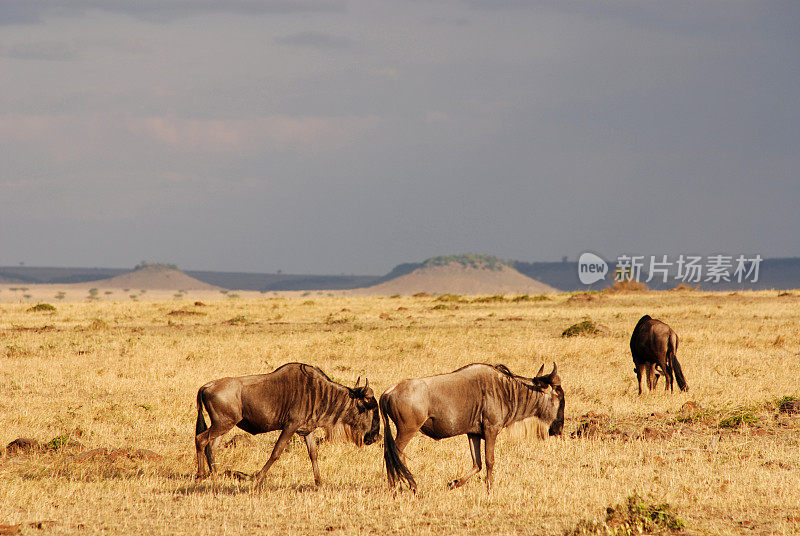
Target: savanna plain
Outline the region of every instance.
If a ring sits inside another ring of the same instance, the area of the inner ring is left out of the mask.
[[[5,445],[20,437],[38,440],[43,448],[5,453],[0,462],[0,523],[19,533],[86,534],[492,534],[637,533],[641,530],[691,534],[800,534],[800,419],[792,402],[800,393],[800,291],[719,293],[678,291],[552,295],[548,297],[359,297],[316,294],[289,297],[191,298],[128,301],[52,302],[55,310],[35,310],[34,303],[0,303],[0,442]],[[248,477],[265,463],[278,432],[253,437],[236,430],[223,438],[217,457],[222,472],[214,479],[195,481],[194,425],[197,387],[214,378],[268,372],[293,360],[319,366],[336,381],[352,386],[361,375],[378,394],[402,379],[447,372],[472,362],[503,363],[516,373],[532,377],[543,363],[547,372],[556,361],[567,399],[564,437],[542,441],[517,433],[502,433],[496,452],[495,485],[490,495],[478,476],[462,488],[448,491],[445,484],[472,466],[466,437],[435,441],[417,434],[405,452],[420,491],[391,493],[386,484],[381,442],[365,447],[322,441],[319,454],[323,485],[316,488],[304,443],[296,439],[269,472],[263,491],[255,492]],[[690,387],[689,392],[664,393],[662,380],[657,391],[639,396],[629,346],[630,331],[644,313],[669,323],[681,338],[677,354]],[[631,498],[680,520],[672,525],[607,524],[608,509]],[[564,329],[587,318],[599,326],[599,333],[562,337]]]

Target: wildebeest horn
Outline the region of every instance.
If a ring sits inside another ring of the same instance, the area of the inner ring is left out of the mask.
[[[368,387],[368,378],[365,378],[365,383],[364,388],[365,392]]]
[[[537,377],[541,376],[544,370],[544,362],[535,376],[536,377]]]
[[[548,375],[548,379],[551,380],[557,375],[557,367],[555,361],[553,364],[554,366],[552,372]]]

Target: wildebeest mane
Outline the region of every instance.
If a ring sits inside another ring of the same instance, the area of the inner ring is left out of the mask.
[[[506,365],[502,364],[495,365],[490,365],[496,370],[500,372],[509,378],[517,381],[525,386],[529,388],[537,388],[537,386],[531,383],[534,378],[528,378],[523,376],[517,375],[510,370]]]
[[[320,379],[344,391],[346,391],[351,399],[363,397],[366,391],[366,386],[352,388],[332,380],[324,371],[317,367],[303,363],[287,363],[275,371],[284,367],[292,365],[298,365],[302,374],[313,379]],[[325,433],[326,438],[333,441],[350,442],[358,446],[363,446],[363,437],[355,432],[352,426],[341,421],[337,421],[332,424],[321,426]],[[340,411],[340,409],[334,411]]]
[[[458,372],[470,367],[477,365],[483,365],[494,369],[506,376],[512,379],[520,381],[523,380],[531,380],[522,376],[517,375],[510,370],[506,365],[502,364],[498,364],[494,365],[486,363],[474,363],[467,365],[463,366],[453,372]]]
[[[353,389],[331,379],[324,371],[317,367],[303,363],[291,362],[292,363],[287,363],[275,369],[275,373],[285,367],[293,365],[299,365],[301,372],[308,377],[313,378],[317,376],[321,376],[325,380],[337,386],[342,387],[352,392]]]
[[[495,369],[510,377],[516,377],[516,376],[506,365],[502,364],[496,364],[498,365],[493,365]]]

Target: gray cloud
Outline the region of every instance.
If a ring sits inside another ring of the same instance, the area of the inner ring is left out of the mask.
[[[0,25],[40,23],[49,17],[81,16],[91,11],[122,13],[144,20],[156,22],[166,22],[204,13],[281,14],[344,11],[346,7],[346,0],[4,0],[0,6]]]
[[[48,42],[41,42],[23,43],[11,46],[6,49],[0,49],[0,54],[6,57],[15,59],[32,60],[61,61],[74,60],[77,56],[77,51],[73,45],[63,42],[52,41]]]
[[[355,45],[354,41],[346,37],[332,35],[319,32],[301,32],[275,38],[275,42],[280,45],[325,49],[346,49],[351,48]]]
[[[401,4],[350,1],[349,11],[286,17],[236,8],[247,17],[223,15],[207,4],[197,19],[163,18],[163,25],[143,22],[144,13],[158,14],[154,4],[108,10],[77,0],[87,14],[55,19],[48,16],[32,27],[5,27],[2,36],[4,92],[0,105],[0,192],[0,263],[131,266],[143,258],[160,258],[187,268],[382,273],[398,263],[443,253],[475,251],[524,260],[553,260],[591,250],[610,258],[620,253],[760,253],[765,256],[799,255],[797,199],[800,195],[800,117],[795,8],[781,4],[703,3],[684,10],[682,2],[528,3],[513,8],[467,7],[460,0]],[[8,54],[48,56],[43,43],[74,43],[72,61],[12,61]],[[468,25],[451,24],[454,12],[470,20]],[[187,15],[186,2],[165,1]],[[335,54],[314,53],[318,48],[338,50]]]
[[[42,3],[30,2],[23,0],[12,0],[0,3],[0,25],[27,24],[33,24],[41,22],[42,18]]]

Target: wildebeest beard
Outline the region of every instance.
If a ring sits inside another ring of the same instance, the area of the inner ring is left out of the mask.
[[[377,400],[373,398],[366,400],[364,404],[359,407],[360,403],[355,403],[348,410],[349,415],[331,426],[324,426],[325,436],[330,441],[347,441],[359,447],[375,443],[381,436],[380,414],[376,411],[369,412],[369,410],[377,408]],[[368,419],[371,412],[372,418]]]

